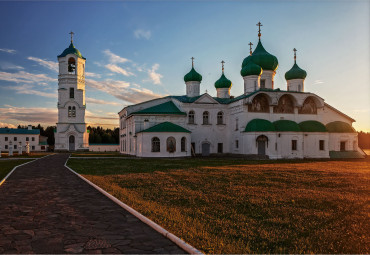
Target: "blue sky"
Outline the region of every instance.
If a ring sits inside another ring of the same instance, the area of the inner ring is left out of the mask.
[[[87,122],[94,125],[118,126],[117,112],[127,105],[170,94],[179,95],[185,94],[184,76],[191,68],[191,56],[195,57],[195,68],[203,77],[200,91],[216,95],[214,84],[221,74],[221,60],[225,61],[225,75],[234,83],[230,93],[236,96],[243,93],[243,80],[240,74],[242,60],[249,54],[249,41],[256,45],[258,40],[256,22],[262,21],[262,42],[266,50],[278,57],[279,65],[275,79],[275,88],[286,89],[285,73],[293,64],[293,47],[297,48],[297,64],[308,72],[305,84],[305,90],[319,95],[332,105],[355,119],[354,128],[370,132],[370,54],[369,50],[370,40],[370,1],[189,1],[131,1],[125,2],[73,1],[21,2],[0,2],[0,125],[9,126],[28,123],[49,125],[56,123],[57,57],[69,44],[69,31],[75,32],[74,43],[86,59],[87,83],[86,91],[87,101]]]

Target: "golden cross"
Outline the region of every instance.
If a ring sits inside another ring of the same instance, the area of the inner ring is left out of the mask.
[[[222,73],[224,73],[224,63],[226,63],[222,60],[221,62],[222,66]]]
[[[250,55],[252,55],[252,47],[253,43],[250,42],[248,45],[250,46]]]
[[[296,64],[296,54],[297,50],[295,48],[293,49],[294,53],[294,61]]]
[[[71,35],[71,43],[73,43],[73,38],[74,32],[71,31],[69,34]]]
[[[258,34],[259,40],[261,36],[261,26],[263,26],[261,22],[259,22],[255,25],[259,26]]]
[[[192,67],[194,67],[194,57],[191,57],[192,61]]]

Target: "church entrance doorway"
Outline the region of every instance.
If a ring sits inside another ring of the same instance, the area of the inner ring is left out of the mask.
[[[266,147],[268,140],[268,138],[266,136],[262,135],[258,137],[257,136],[256,143],[257,141],[258,155],[262,155],[262,156],[266,155]]]
[[[208,142],[204,142],[202,145],[202,156],[209,156],[210,154],[210,144]]]
[[[75,151],[75,138],[72,134],[69,138],[69,151]]]

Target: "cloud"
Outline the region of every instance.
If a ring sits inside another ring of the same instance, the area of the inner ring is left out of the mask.
[[[12,54],[15,54],[17,51],[13,49],[10,49],[0,48],[0,51]]]
[[[5,105],[5,108],[0,108],[0,122],[6,121],[7,122],[12,120],[19,121],[23,123],[36,123],[36,124],[40,123],[55,124],[57,120],[57,108],[52,108],[30,107],[17,107],[9,105]]]
[[[17,94],[37,95],[39,96],[51,98],[57,98],[57,92],[53,93],[49,93],[37,90],[35,90],[33,85],[28,84],[24,84],[20,86],[6,86],[5,88],[12,90],[15,90]]]
[[[322,80],[315,80],[313,84],[313,85],[322,84],[325,82]]]
[[[153,83],[158,85],[161,84],[161,80],[159,79],[163,78],[163,75],[160,74],[156,72],[158,70],[159,66],[159,64],[157,63],[152,66],[152,69],[148,70],[149,77],[150,79]]]
[[[123,105],[117,102],[114,102],[102,100],[88,97],[86,97],[86,102],[92,104],[96,104],[109,105],[113,105],[118,106]]]
[[[0,128],[5,128],[3,127],[12,128],[18,128],[14,125],[9,123],[0,122]]]
[[[103,53],[107,55],[109,58],[110,63],[124,63],[130,61],[129,59],[125,58],[124,58],[113,53],[108,49],[106,50],[104,50]],[[98,64],[100,63],[96,62],[97,65],[100,65]]]
[[[58,80],[57,79],[49,77],[45,74],[34,74],[23,71],[20,71],[17,73],[0,72],[0,80],[12,82],[21,83],[30,83],[49,82],[55,82]]]
[[[86,77],[99,78],[101,78],[101,76],[102,75],[98,74],[91,72],[85,72]]]
[[[112,64],[108,64],[104,66],[110,71],[121,74],[125,76],[130,76],[135,75],[131,72],[127,71],[124,69],[116,65]]]
[[[36,62],[40,65],[49,69],[53,71],[58,72],[58,62],[45,60],[31,56],[26,59],[31,60]]]
[[[143,88],[136,84],[132,85],[136,87],[131,87],[129,82],[121,81],[108,80],[102,81],[97,81],[90,79],[86,79],[86,85],[97,90],[104,92],[124,101],[131,103],[137,103],[149,100],[160,97],[163,95],[156,94],[150,90]]]
[[[151,36],[151,32],[150,30],[146,30],[138,29],[134,31],[134,34],[135,38],[139,39],[143,38],[149,40]]]
[[[22,70],[25,69],[21,66],[18,66],[8,62],[0,62],[0,68],[6,70]]]

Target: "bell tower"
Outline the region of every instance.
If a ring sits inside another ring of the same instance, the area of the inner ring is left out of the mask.
[[[73,44],[73,37],[74,33],[70,31],[71,39],[71,44],[58,57],[59,68],[58,83],[58,120],[55,138],[55,150],[60,151],[84,151],[89,149],[87,127],[85,121],[85,112],[86,108],[85,97],[85,64],[86,58],[83,57],[79,51]]]

